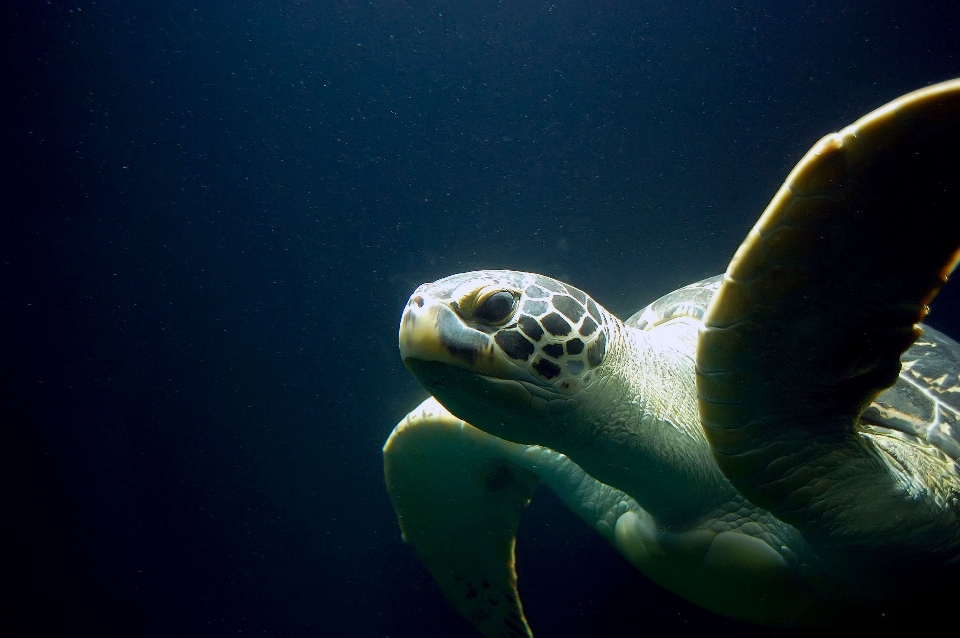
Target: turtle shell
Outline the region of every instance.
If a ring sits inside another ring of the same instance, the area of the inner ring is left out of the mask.
[[[922,441],[938,449],[956,463],[960,463],[960,344],[937,330],[924,325],[923,334],[901,357],[901,372],[896,383],[882,392],[861,415],[860,424],[865,431],[873,431],[877,428],[888,430],[886,434],[912,442]]]
[[[910,443],[931,446],[956,463],[960,475],[960,344],[936,329],[923,325],[923,336],[904,352],[901,358],[902,369],[896,383],[882,392],[861,415],[859,428],[867,434],[880,434]],[[689,285],[664,295],[629,318],[625,324],[643,330],[650,330],[658,325],[679,317],[689,317],[701,321],[724,276],[718,275]]]
[[[689,317],[701,321],[710,303],[722,283],[723,275],[717,275],[680,288],[661,297],[626,320],[625,325],[643,330],[649,330],[662,323],[678,317]]]

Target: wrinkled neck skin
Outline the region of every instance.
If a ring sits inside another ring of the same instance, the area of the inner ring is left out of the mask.
[[[697,337],[697,323],[685,320],[648,332],[627,327],[617,319],[611,322],[611,342],[599,379],[581,391],[578,423],[562,428],[563,435],[556,441],[557,449],[571,458],[593,477],[628,493],[663,526],[676,529],[686,527],[738,495],[716,465],[699,423],[697,407],[693,354]]]

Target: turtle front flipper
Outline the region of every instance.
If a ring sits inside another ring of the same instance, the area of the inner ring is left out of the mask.
[[[431,396],[397,425],[384,446],[384,467],[387,487],[405,540],[413,545],[448,599],[484,636],[502,638],[529,638],[532,634],[524,616],[516,586],[515,541],[520,517],[541,479],[507,460],[520,452],[521,446],[487,435],[452,415]]]
[[[937,473],[885,453],[857,431],[858,418],[880,391],[897,381],[901,355],[917,338],[928,306],[960,259],[960,79],[908,94],[818,142],[795,168],[733,258],[718,293],[705,316],[697,353],[697,385],[700,414],[717,463],[736,487],[753,502],[799,528],[820,550],[858,565],[944,565],[960,557],[960,481],[954,461],[946,459]]]

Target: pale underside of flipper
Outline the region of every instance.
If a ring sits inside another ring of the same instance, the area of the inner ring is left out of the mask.
[[[960,513],[956,498],[960,480],[949,464],[934,481],[922,471],[904,481],[911,468],[891,470],[890,462],[855,431],[859,415],[879,393],[898,379],[900,356],[920,334],[917,325],[960,258],[960,79],[911,93],[821,140],[798,164],[733,258],[717,295],[705,316],[697,356],[697,382],[701,419],[720,468],[747,498],[801,529],[811,539],[853,561],[899,556],[905,561],[928,560],[931,567],[949,560],[960,549]]]
[[[540,480],[533,474],[507,461],[521,447],[487,435],[451,415],[432,396],[412,412],[396,427],[384,446],[384,463],[386,483],[405,540],[413,545],[449,601],[485,636],[492,638],[532,637],[518,597],[515,564],[515,539],[520,517]]]

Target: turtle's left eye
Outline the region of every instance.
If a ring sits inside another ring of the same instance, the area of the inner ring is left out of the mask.
[[[505,322],[512,314],[516,304],[516,298],[514,294],[508,291],[501,290],[493,293],[482,299],[477,306],[474,315],[477,318],[486,323],[496,325]]]

